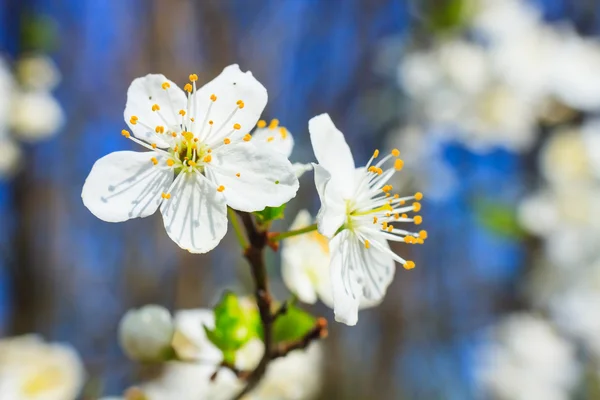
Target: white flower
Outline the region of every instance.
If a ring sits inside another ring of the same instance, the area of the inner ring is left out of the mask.
[[[132,132],[123,131],[124,136],[151,151],[147,152],[122,151],[109,154],[96,162],[84,185],[82,193],[83,202],[98,218],[110,222],[118,222],[151,215],[160,207],[167,233],[179,246],[194,253],[203,253],[215,248],[227,231],[227,206],[237,210],[251,212],[261,210],[268,206],[277,207],[294,197],[298,188],[298,182],[291,164],[284,155],[253,145],[250,134],[267,102],[267,90],[248,72],[242,73],[236,64],[228,67],[216,78],[198,90],[195,89],[197,75],[190,75],[192,83],[185,86],[187,94],[162,75],[150,75],[134,80],[129,89],[125,118]]]
[[[318,231],[330,239],[331,262],[330,266],[335,317],[337,321],[350,325],[356,325],[360,303],[374,305],[382,300],[395,272],[395,262],[399,262],[407,269],[414,268],[415,264],[400,257],[389,248],[388,241],[412,243],[423,243],[427,232],[413,233],[399,228],[395,223],[411,223],[420,224],[423,219],[419,216],[409,217],[406,213],[420,210],[420,203],[406,204],[410,201],[422,199],[422,194],[418,193],[414,196],[402,197],[391,194],[392,187],[387,183],[397,170],[401,170],[403,163],[396,149],[372,166],[379,153],[377,149],[365,167],[356,168],[353,157],[342,133],[335,126],[328,114],[323,114],[309,120],[309,128],[313,149],[319,164],[314,166],[315,182],[321,201],[321,208],[317,217]]]
[[[482,390],[496,399],[515,400],[546,399],[566,400],[570,398],[569,394],[577,381],[578,371],[574,349],[570,343],[557,334],[547,322],[540,318],[529,314],[514,314],[502,321],[494,330],[487,343],[478,354],[476,365],[476,378]]]
[[[16,76],[22,86],[28,90],[45,91],[50,91],[54,89],[61,80],[61,76],[59,71],[52,59],[47,56],[40,54],[32,54],[21,57],[17,60],[15,68]]]
[[[316,302],[318,297],[329,307],[333,307],[329,267],[330,261],[329,240],[318,232],[314,231],[309,233],[288,238],[283,241],[281,250],[282,264],[282,276],[286,285],[302,302],[312,304]],[[306,210],[301,210],[290,227],[290,231],[307,227],[313,223],[310,213]]]
[[[175,316],[179,344],[178,353],[184,352],[186,357],[191,356],[197,362],[175,363],[167,363],[160,378],[139,386],[149,400],[224,400],[232,398],[244,387],[244,382],[240,381],[229,369],[221,368],[213,382],[210,378],[219,367],[223,354],[207,339],[203,326],[214,329],[214,313],[210,310],[198,309],[178,311]],[[294,351],[284,357],[272,361],[260,385],[243,399],[247,400],[301,400],[314,398],[320,387],[321,368],[323,360],[322,348],[319,343],[313,343],[308,349]],[[263,354],[264,348],[260,340],[256,339],[251,341],[236,353],[236,367],[242,370],[250,370],[256,366]]]
[[[119,325],[119,339],[122,347],[129,357],[136,360],[147,361],[159,361],[168,357],[175,329],[170,312],[163,307],[155,305],[147,305],[138,309],[129,310],[122,318]]]
[[[64,113],[58,101],[53,97],[51,93],[44,91],[23,91],[14,94],[11,117],[11,123],[15,136],[24,141],[31,142],[45,139],[57,133],[64,123]]]
[[[84,383],[85,373],[80,358],[72,347],[60,344],[48,344],[35,335],[24,336],[0,340],[0,399],[5,400],[71,400],[77,397]]]
[[[7,178],[12,177],[17,170],[20,161],[22,157],[22,152],[19,146],[12,140],[8,138],[2,138],[0,135],[0,178]]]

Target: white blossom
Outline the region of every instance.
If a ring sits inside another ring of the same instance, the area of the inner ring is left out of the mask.
[[[53,60],[49,57],[42,54],[30,54],[21,57],[16,61],[15,70],[16,77],[25,90],[44,91],[49,92],[57,86],[61,79],[61,74]]]
[[[50,92],[42,91],[19,91],[14,94],[13,99],[11,118],[11,125],[15,136],[21,140],[28,142],[34,142],[45,139],[57,133],[64,123],[65,117],[59,102],[53,96]]]
[[[155,305],[147,305],[138,309],[130,309],[122,318],[119,325],[119,338],[121,346],[128,356],[135,360],[146,361],[161,361],[168,357],[175,329],[170,312],[163,307]]]
[[[85,375],[82,363],[77,353],[72,347],[62,344],[46,343],[39,337],[35,335],[28,335],[0,340],[0,399],[5,400],[71,400],[76,398],[83,386]]]
[[[407,212],[417,212],[422,208],[420,203],[407,204],[407,202],[422,199],[421,193],[405,197],[391,194],[393,187],[387,183],[393,175],[403,167],[403,161],[398,157],[400,152],[396,149],[378,161],[379,151],[375,152],[365,167],[356,168],[352,154],[341,132],[335,126],[328,114],[323,114],[309,120],[309,128],[313,149],[319,164],[314,165],[316,187],[321,201],[321,208],[317,216],[319,232],[330,239],[331,261],[330,265],[335,319],[348,325],[356,325],[359,305],[376,305],[382,300],[395,272],[395,261],[401,264],[407,269],[415,268],[414,262],[405,260],[390,249],[388,242],[422,243],[427,235],[425,231],[415,233],[402,229],[397,224],[410,222],[418,225],[423,221],[421,216],[408,216]]]
[[[18,169],[20,161],[23,155],[20,146],[16,142],[9,138],[2,138],[0,135],[0,179],[5,178],[9,178],[13,176]]]
[[[282,277],[289,290],[298,296],[301,302],[313,304],[319,298],[329,307],[333,307],[329,267],[330,261],[329,240],[318,232],[314,231],[308,233],[288,238],[283,241],[281,250],[282,264]],[[289,229],[295,230],[307,227],[313,223],[310,213],[306,210],[300,210]]]
[[[190,75],[191,82],[184,87],[187,94],[162,75],[150,75],[134,80],[129,89],[125,118],[132,132],[122,131],[124,136],[149,150],[145,152],[122,151],[109,154],[96,162],[84,185],[82,193],[83,203],[99,218],[111,223],[150,215],[160,208],[168,235],[181,247],[195,253],[204,253],[215,248],[227,231],[227,206],[237,210],[249,212],[261,210],[268,206],[277,207],[294,197],[298,188],[298,181],[291,164],[285,156],[253,144],[249,132],[254,128],[267,102],[267,90],[248,72],[242,73],[236,64],[224,69],[221,75],[196,91],[196,75]]]

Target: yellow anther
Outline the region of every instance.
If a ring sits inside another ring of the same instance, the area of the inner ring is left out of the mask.
[[[399,197],[399,194],[394,194],[393,198],[396,199],[400,198]]]
[[[423,199],[423,194],[421,192],[417,192],[414,196],[415,199],[419,201]]]
[[[420,225],[422,222],[422,217],[420,216],[415,216],[414,218],[414,222],[416,225]]]
[[[162,198],[165,199],[169,199],[171,198],[171,194],[170,193],[166,193],[164,191],[161,195]]]
[[[421,204],[416,202],[414,203],[413,204],[413,211],[416,212],[420,211],[421,209]]]
[[[179,109],[179,113],[181,116],[185,116],[186,115],[186,111],[182,109],[180,111]]]
[[[376,224],[378,220],[378,219],[375,215],[373,218],[373,224]]]
[[[370,166],[368,169],[369,172],[376,173],[376,171],[377,171],[375,166]]]
[[[151,161],[154,165],[157,165],[158,163],[158,161],[156,157],[153,157],[152,156]]]
[[[424,240],[420,238],[418,238],[417,240],[416,238],[416,243],[419,244],[424,244]]]
[[[404,240],[405,243],[409,243],[409,244],[413,242],[413,240],[412,236],[406,236],[405,235]]]
[[[210,120],[208,121],[209,125],[213,125],[214,123],[214,121],[212,120]]]
[[[133,125],[136,125],[138,120],[138,117],[134,116],[133,115],[130,119],[130,123]]]
[[[187,163],[189,166],[194,167],[197,165],[196,162],[192,161],[193,160],[188,160]]]
[[[370,244],[369,240],[365,240],[364,245],[366,246],[364,247],[368,249],[370,248]]]
[[[157,148],[157,144],[156,143],[152,143],[151,146],[154,150],[155,149]]]
[[[267,142],[271,142],[275,139],[273,138],[275,137],[271,136],[267,138]]]
[[[225,189],[226,188],[222,185],[220,185],[217,189],[218,192],[223,192]]]
[[[394,219],[398,220],[400,217],[401,216],[397,213],[395,214],[394,215]]]
[[[284,127],[282,127],[278,130],[280,131],[280,135],[282,139],[286,139],[288,134],[288,132],[286,128]]]
[[[160,134],[164,133],[164,127],[162,126],[156,126],[155,131],[155,132]]]
[[[237,130],[241,129],[241,125],[239,123],[235,123],[233,126],[234,131],[235,130]]]
[[[207,163],[211,162],[212,158],[213,157],[209,154],[210,155],[206,155],[203,160],[206,164]]]
[[[404,164],[403,160],[399,159],[396,159],[394,163],[394,166],[395,170],[400,171],[402,169]]]
[[[194,139],[194,142],[198,142],[199,140],[196,136]]]
[[[194,118],[190,118],[191,122],[195,122],[195,119]]]
[[[125,130],[122,130],[121,134],[125,137],[127,138],[131,138],[129,137],[131,136],[129,131]]]
[[[404,200],[400,200],[399,203],[399,205],[405,205],[406,203],[406,201]]]
[[[251,136],[250,134],[246,134],[243,138],[244,142],[245,140],[246,142],[251,140]]]
[[[383,223],[382,221],[382,229],[387,229],[388,225],[388,223],[384,221]]]
[[[262,128],[266,127],[267,124],[265,120],[259,120],[257,124],[257,125],[258,128]]]
[[[154,104],[153,106],[152,104],[152,111],[158,111],[160,110],[160,106],[158,104]]]
[[[174,161],[173,159],[168,159],[166,162],[166,163],[169,167],[173,166],[175,162]]]
[[[408,217],[409,216],[405,213],[404,212],[401,216],[402,218],[407,219]]]
[[[386,193],[386,197],[390,197],[392,195],[390,193]]]
[[[400,153],[401,152],[397,149],[393,149],[391,152],[391,154],[395,157],[399,157]]]
[[[197,147],[196,143],[194,143],[191,145],[191,149],[193,150],[197,149]],[[196,142],[196,139],[195,140]]]
[[[177,133],[176,132],[172,132],[171,135],[174,139],[175,138],[177,137]]]
[[[383,171],[381,168],[377,168],[377,174],[380,175],[384,172]]]
[[[188,131],[184,132],[183,131],[182,136],[188,141],[192,141],[194,137],[193,133]]]
[[[393,189],[392,185],[385,185],[382,189],[382,191],[387,193],[388,192],[392,190],[393,190]]]
[[[404,268],[408,270],[410,270],[416,267],[415,263],[412,261],[406,261],[405,265],[404,263]]]
[[[210,153],[212,152],[212,149],[208,149],[207,152]]]
[[[238,178],[242,175],[239,173],[240,172],[236,173],[236,177],[238,177]]]
[[[198,78],[197,74],[190,74],[189,76],[189,80],[192,82],[194,82],[198,80]]]
[[[373,158],[377,158],[379,155],[379,151],[380,150],[376,149],[373,154]]]
[[[245,104],[242,100],[238,100],[236,103],[240,109],[243,109],[245,105]]]
[[[387,230],[391,233],[393,231],[394,227],[391,225],[389,225]]]
[[[391,214],[389,211],[387,214],[386,212],[386,217],[390,217],[391,215]]]
[[[161,84],[162,89],[166,90],[166,89],[170,88],[170,83],[168,82],[164,82],[163,84],[162,82],[162,86]]]
[[[231,140],[229,138],[225,138],[224,140],[224,144],[226,144],[226,145],[231,143]]]
[[[213,93],[210,97],[210,100],[214,102],[217,100],[217,96],[214,94]]]
[[[422,239],[427,239],[428,235],[426,230],[421,230],[419,233],[419,237]]]
[[[193,89],[193,86],[189,83],[188,83],[184,85],[184,91],[189,92],[187,93],[191,93]]]
[[[279,120],[277,119],[272,119],[269,124],[269,129],[276,129],[279,124]]]

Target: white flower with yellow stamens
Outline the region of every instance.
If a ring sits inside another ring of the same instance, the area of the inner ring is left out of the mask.
[[[419,202],[407,203],[422,198],[422,194],[405,197],[390,193],[394,189],[387,183],[397,170],[402,169],[403,163],[396,149],[375,164],[374,160],[379,157],[379,151],[375,150],[374,154],[365,167],[356,168],[352,154],[341,132],[336,128],[328,114],[323,114],[309,120],[309,128],[313,149],[319,164],[314,165],[316,186],[321,200],[321,208],[317,217],[318,231],[330,239],[331,262],[330,266],[335,317],[337,321],[350,325],[356,325],[359,306],[365,303],[372,305],[381,301],[393,277],[395,268],[394,262],[399,262],[407,269],[413,269],[415,264],[400,257],[389,248],[388,241],[422,244],[427,236],[426,230],[415,233],[401,229],[395,224],[404,223],[422,224],[421,216],[409,217],[406,213],[419,211],[421,207]],[[384,169],[390,162],[391,166]]]
[[[111,153],[96,162],[84,185],[82,193],[83,202],[97,218],[110,222],[121,222],[132,218],[149,216],[160,208],[168,235],[181,247],[195,253],[203,253],[215,248],[227,231],[227,206],[237,210],[251,212],[279,206],[294,197],[298,188],[298,182],[291,164],[285,156],[253,144],[249,133],[256,124],[267,102],[267,90],[248,72],[242,73],[237,65],[230,65],[216,78],[196,91],[197,75],[192,74],[183,91],[162,75],[150,75],[134,80],[130,87],[124,115],[131,132],[124,130],[121,134],[151,151],[147,152],[122,151]]]
[[[258,121],[257,128],[252,135],[255,145],[277,152],[288,158],[291,156],[294,145],[294,141],[293,136],[286,127],[279,125],[279,120],[273,118],[268,125],[265,120]],[[293,167],[298,178],[308,171],[312,169],[311,164],[293,163]]]
[[[333,307],[329,267],[330,261],[329,240],[318,232],[314,231],[306,234],[291,237],[283,241],[281,253],[282,261],[282,277],[288,289],[296,295],[304,303],[314,304],[319,297],[328,307]],[[296,230],[308,227],[313,223],[310,213],[306,210],[300,210],[289,230]]]

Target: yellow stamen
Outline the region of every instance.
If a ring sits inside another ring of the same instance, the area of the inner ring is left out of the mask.
[[[364,245],[366,246],[364,247],[368,249],[370,248],[370,244],[369,240],[365,240]]]
[[[246,134],[243,138],[244,141],[249,141],[251,140],[251,136],[250,134]]]
[[[211,99],[214,103],[217,99],[217,96],[214,94],[213,93],[210,97],[210,101]]]
[[[258,128],[262,128],[266,127],[267,124],[265,120],[259,120],[257,124],[257,125]]]
[[[420,211],[421,209],[421,204],[416,202],[414,203],[413,204],[413,211],[416,212]]]
[[[160,110],[160,106],[158,104],[154,104],[153,106],[152,104],[152,111],[158,111]]]
[[[231,140],[229,138],[225,138],[224,140],[224,144],[226,144],[226,145],[231,143]]]
[[[417,192],[414,196],[416,200],[420,201],[421,200],[423,199],[423,194],[421,192]]]
[[[193,133],[188,131],[184,132],[183,131],[182,136],[188,141],[192,141],[194,137]]]
[[[236,177],[240,178],[239,177],[242,175],[240,173],[236,173]]]
[[[279,120],[277,119],[272,119],[269,125],[269,129],[273,129],[277,128],[277,127],[279,124]]]
[[[187,161],[187,162],[189,166],[194,167],[197,165],[194,161],[190,160]]]
[[[413,261],[406,261],[405,265],[404,263],[404,268],[408,270],[415,268],[416,265],[415,264]]]
[[[154,165],[157,165],[158,163],[158,161],[156,157],[153,157],[152,156],[151,161]]]
[[[404,242],[409,244],[413,242],[413,237],[411,236],[405,236],[404,238]]]
[[[213,125],[214,123],[214,121],[213,120],[209,120],[208,124],[209,122],[209,125]]]
[[[217,189],[218,192],[223,192],[225,189],[226,188],[222,185],[220,185]]]
[[[394,213],[394,217],[397,221],[400,217],[400,216],[397,212],[395,215]]]
[[[373,218],[373,224],[376,224],[378,220],[378,219],[375,215]]]
[[[138,120],[138,117],[134,116],[132,116],[130,120],[130,122],[132,125],[136,125]]]
[[[383,223],[382,221],[382,229],[385,229],[383,230],[387,229],[388,225],[388,223],[384,221]]]
[[[418,238],[417,240],[416,238],[416,243],[419,244],[424,244],[424,240],[420,238]]]
[[[164,82],[161,86],[163,87],[161,88],[165,90],[169,88],[170,88],[170,84],[169,82]]]
[[[169,159],[166,162],[166,163],[169,167],[173,166],[175,162],[173,161],[175,160]]]
[[[427,239],[428,235],[427,231],[425,230],[421,230],[419,233],[419,237],[422,239]]]
[[[400,216],[404,219],[407,219],[408,217],[409,216],[405,213],[404,213]]]
[[[374,159],[378,157],[379,155],[379,151],[380,150],[376,149],[373,154],[373,157]]]
[[[416,225],[420,225],[422,222],[422,217],[420,216],[415,216],[414,218],[414,222]]]
[[[197,81],[198,79],[198,78],[197,74],[190,74],[189,76],[189,80],[193,82]]]
[[[233,126],[234,131],[235,130],[237,130],[241,129],[241,125],[239,123],[235,123]]]
[[[161,195],[162,198],[165,199],[169,199],[171,198],[171,194],[170,193],[166,193],[164,191]]]
[[[151,146],[154,150],[155,149],[157,148],[157,144],[156,143],[152,143]]]
[[[271,136],[267,138],[267,142],[271,142],[275,139],[273,138],[275,137]]]
[[[174,139],[175,138],[177,137],[177,133],[173,132],[172,131],[171,135]]]
[[[131,135],[130,135],[129,131],[126,130],[122,130],[121,134],[125,137],[128,138],[130,138]]]
[[[395,157],[399,157],[400,153],[401,152],[397,149],[393,149],[391,152],[391,154]]]
[[[396,159],[394,163],[394,166],[395,170],[400,171],[402,169],[404,164],[403,160],[399,159]]]
[[[205,156],[203,160],[206,164],[207,163],[211,162],[212,158],[213,157],[209,154],[210,155]]]
[[[184,87],[184,91],[187,91],[185,92],[191,93],[193,89],[192,85],[190,83],[186,83]]]
[[[186,115],[186,111],[182,109],[179,111],[179,113],[181,116],[185,116]]]
[[[160,134],[164,133],[164,127],[162,126],[156,126],[155,131],[155,132]]]
[[[286,139],[288,134],[288,132],[286,128],[285,127],[281,127],[279,131],[280,131],[280,135],[282,139]]]
[[[240,109],[243,109],[245,105],[245,104],[242,100],[238,100],[236,103]]]

